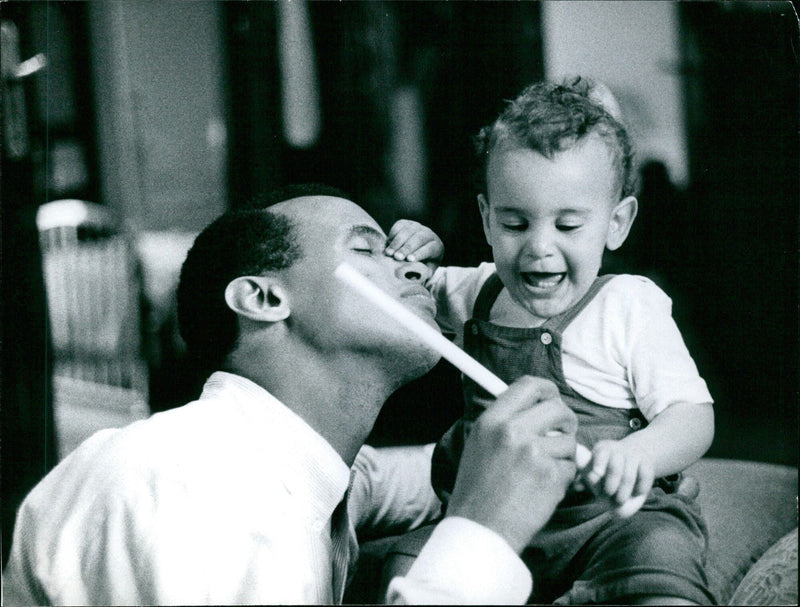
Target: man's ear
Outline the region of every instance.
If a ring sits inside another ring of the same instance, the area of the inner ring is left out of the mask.
[[[243,276],[233,279],[227,286],[225,292],[225,299],[228,307],[238,315],[257,321],[270,322],[277,322],[289,318],[290,312],[287,294],[283,288],[274,278],[267,276]]]
[[[488,201],[483,193],[477,195],[477,199],[482,220],[483,228],[486,239],[489,245],[492,246],[490,223],[490,207]]]
[[[617,204],[612,213],[609,222],[609,229],[606,242],[606,247],[611,251],[618,249],[624,242],[628,235],[632,226],[638,211],[638,203],[636,197],[630,196],[625,198]]]

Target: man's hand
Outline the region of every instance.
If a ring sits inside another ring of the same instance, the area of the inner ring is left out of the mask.
[[[512,384],[475,422],[466,441],[453,492],[448,505],[447,516],[458,516],[472,520],[498,533],[519,553],[550,518],[576,473],[575,464],[577,417],[561,400],[556,386],[548,380],[524,376]]]
[[[587,480],[609,497],[613,498],[618,504],[623,504],[631,497],[646,495],[652,487],[654,480],[654,473],[653,466],[646,455],[624,441],[603,440],[594,444],[591,466],[586,475]]]
[[[388,235],[385,253],[398,260],[419,261],[427,264],[432,271],[436,269],[441,262],[444,254],[444,245],[437,235],[430,229],[420,223],[410,220],[399,220],[391,228]]]

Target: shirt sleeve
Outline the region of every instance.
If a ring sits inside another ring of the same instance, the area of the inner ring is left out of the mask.
[[[627,313],[626,332],[629,337],[625,355],[628,361],[629,381],[633,388],[637,405],[647,419],[652,419],[672,404],[679,403],[713,403],[712,398],[690,354],[679,329],[672,316],[672,301],[658,286],[646,279],[641,279],[638,285],[636,296],[629,298],[630,306]]]
[[[394,604],[524,604],[532,591],[532,577],[526,566],[504,539],[492,531],[470,520],[458,517],[447,517],[436,527],[406,576],[395,578],[390,582],[387,593],[387,603]]]
[[[474,304],[481,287],[486,280],[495,270],[495,265],[491,263],[482,263],[477,268],[457,267],[439,267],[427,283],[436,303],[437,309],[437,322],[444,333],[448,333],[455,336],[456,343],[460,345],[463,341],[463,325],[471,317]]]
[[[350,519],[361,538],[377,537],[402,533],[416,528],[440,515],[441,503],[433,491],[430,480],[431,460],[434,444],[423,446],[376,448],[366,445],[358,452],[353,468],[354,472],[348,505]]]

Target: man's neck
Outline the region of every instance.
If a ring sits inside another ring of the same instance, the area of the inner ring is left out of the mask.
[[[315,352],[296,352],[281,350],[279,356],[265,355],[261,348],[251,352],[246,346],[238,348],[227,370],[247,378],[264,388],[305,421],[337,450],[347,466],[351,466],[358,451],[368,436],[383,405],[394,389],[383,377],[381,370],[372,368],[368,361],[343,358],[324,358]]]

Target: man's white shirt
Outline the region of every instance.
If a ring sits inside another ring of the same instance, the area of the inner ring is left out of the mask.
[[[405,532],[437,516],[440,506],[429,485],[430,448],[362,449],[351,471],[332,447],[303,420],[258,385],[236,375],[219,372],[210,377],[199,400],[126,427],[98,432],[56,467],[26,498],[19,510],[10,559],[4,574],[3,604],[337,604],[358,552],[354,527],[374,535]],[[389,600],[400,603],[466,602],[485,603],[524,602],[532,586],[529,572],[504,540],[489,530],[468,520],[451,517],[440,523],[409,574],[390,583]],[[350,524],[331,529],[331,518],[349,488]]]

